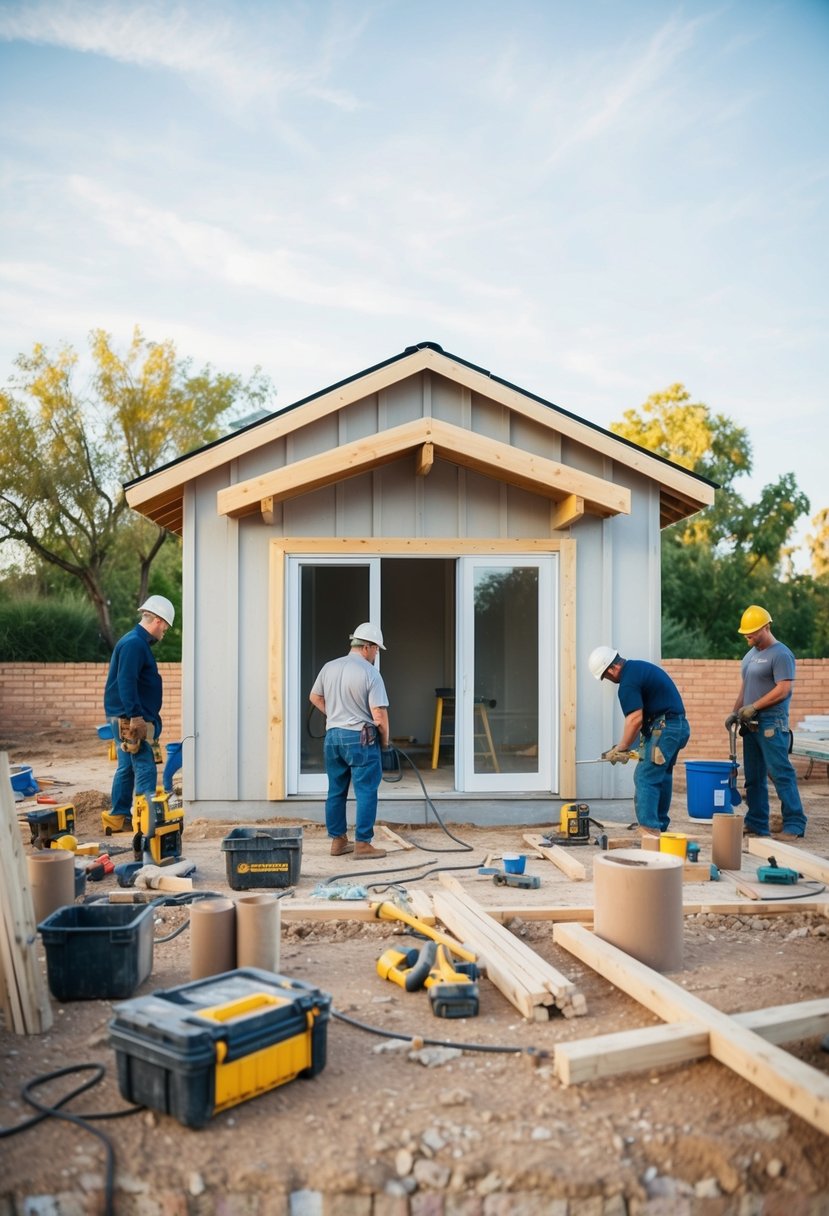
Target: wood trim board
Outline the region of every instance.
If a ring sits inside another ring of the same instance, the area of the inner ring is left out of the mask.
[[[798,1059],[692,994],[683,990],[680,986],[579,925],[555,925],[554,941],[667,1022],[688,1022],[708,1033],[710,1055],[825,1134],[829,1134],[829,1077]]]

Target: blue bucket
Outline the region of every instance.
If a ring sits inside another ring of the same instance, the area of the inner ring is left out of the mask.
[[[698,819],[709,819],[716,813],[732,813],[732,803],[729,785],[733,766],[730,761],[685,761],[687,786],[687,804],[689,816]]]

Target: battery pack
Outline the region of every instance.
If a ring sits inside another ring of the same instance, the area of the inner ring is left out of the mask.
[[[257,968],[231,971],[118,1004],[109,1025],[110,1044],[115,1049],[119,1090],[125,1100],[171,1116],[187,1127],[202,1128],[216,1114],[292,1080],[316,1076],[325,1066],[327,1027],[332,997],[304,983]]]

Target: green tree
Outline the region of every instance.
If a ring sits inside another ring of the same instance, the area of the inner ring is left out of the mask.
[[[790,643],[812,654],[814,639],[810,580],[795,579],[791,569],[791,549],[787,546],[797,521],[809,508],[808,498],[798,489],[793,473],[782,474],[777,481],[764,487],[756,503],[743,500],[736,483],[752,471],[752,450],[748,432],[723,414],[713,413],[707,405],[693,401],[684,386],[680,382],[650,396],[640,410],[629,409],[611,429],[619,435],[714,482],[718,486],[714,506],[662,531],[663,653],[668,657],[733,657],[743,652],[734,622],[748,603],[761,602],[778,618],[791,625]]]
[[[78,355],[67,345],[52,356],[41,344],[18,358],[7,390],[0,390],[0,544],[9,543],[16,553],[22,545],[36,562],[53,566],[81,584],[96,613],[102,638],[111,650],[115,641],[107,583],[108,572],[127,555],[139,601],[147,594],[154,563],[171,534],[129,512],[122,485],[221,435],[223,418],[230,407],[261,408],[273,389],[257,367],[247,382],[235,375],[215,373],[209,366],[194,372],[190,360],[179,357],[173,342],[148,342],[137,327],[125,355],[117,354],[110,335],[99,329],[89,335],[93,369],[84,388],[77,387]]]

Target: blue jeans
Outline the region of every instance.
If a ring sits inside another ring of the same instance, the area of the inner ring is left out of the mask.
[[[797,835],[805,834],[807,819],[804,812],[797,784],[796,774],[789,758],[789,732],[788,715],[772,707],[757,714],[758,730],[742,730],[745,786],[748,808],[745,820],[745,828],[760,835],[769,835],[769,813],[768,778],[772,780],[781,804],[784,831]]]
[[[142,742],[138,752],[133,755],[123,750],[120,743],[119,718],[112,718],[110,722],[116,744],[117,767],[113,779],[111,793],[111,815],[123,815],[128,819],[132,819],[133,793],[142,794],[150,797],[155,794],[157,782],[156,766],[152,748],[146,741]]]
[[[637,820],[641,827],[663,832],[668,830],[673,787],[673,773],[679,751],[686,746],[690,736],[690,728],[685,716],[676,718],[657,718],[652,724],[648,738],[643,734],[640,739],[639,755],[634,778],[634,806]]]
[[[355,837],[356,841],[371,842],[374,832],[378,790],[382,776],[380,747],[378,742],[362,746],[360,742],[361,731],[334,727],[325,733],[324,756],[328,781],[328,793],[325,806],[326,828],[331,839],[347,833],[346,806],[349,785],[353,784],[356,806]]]

